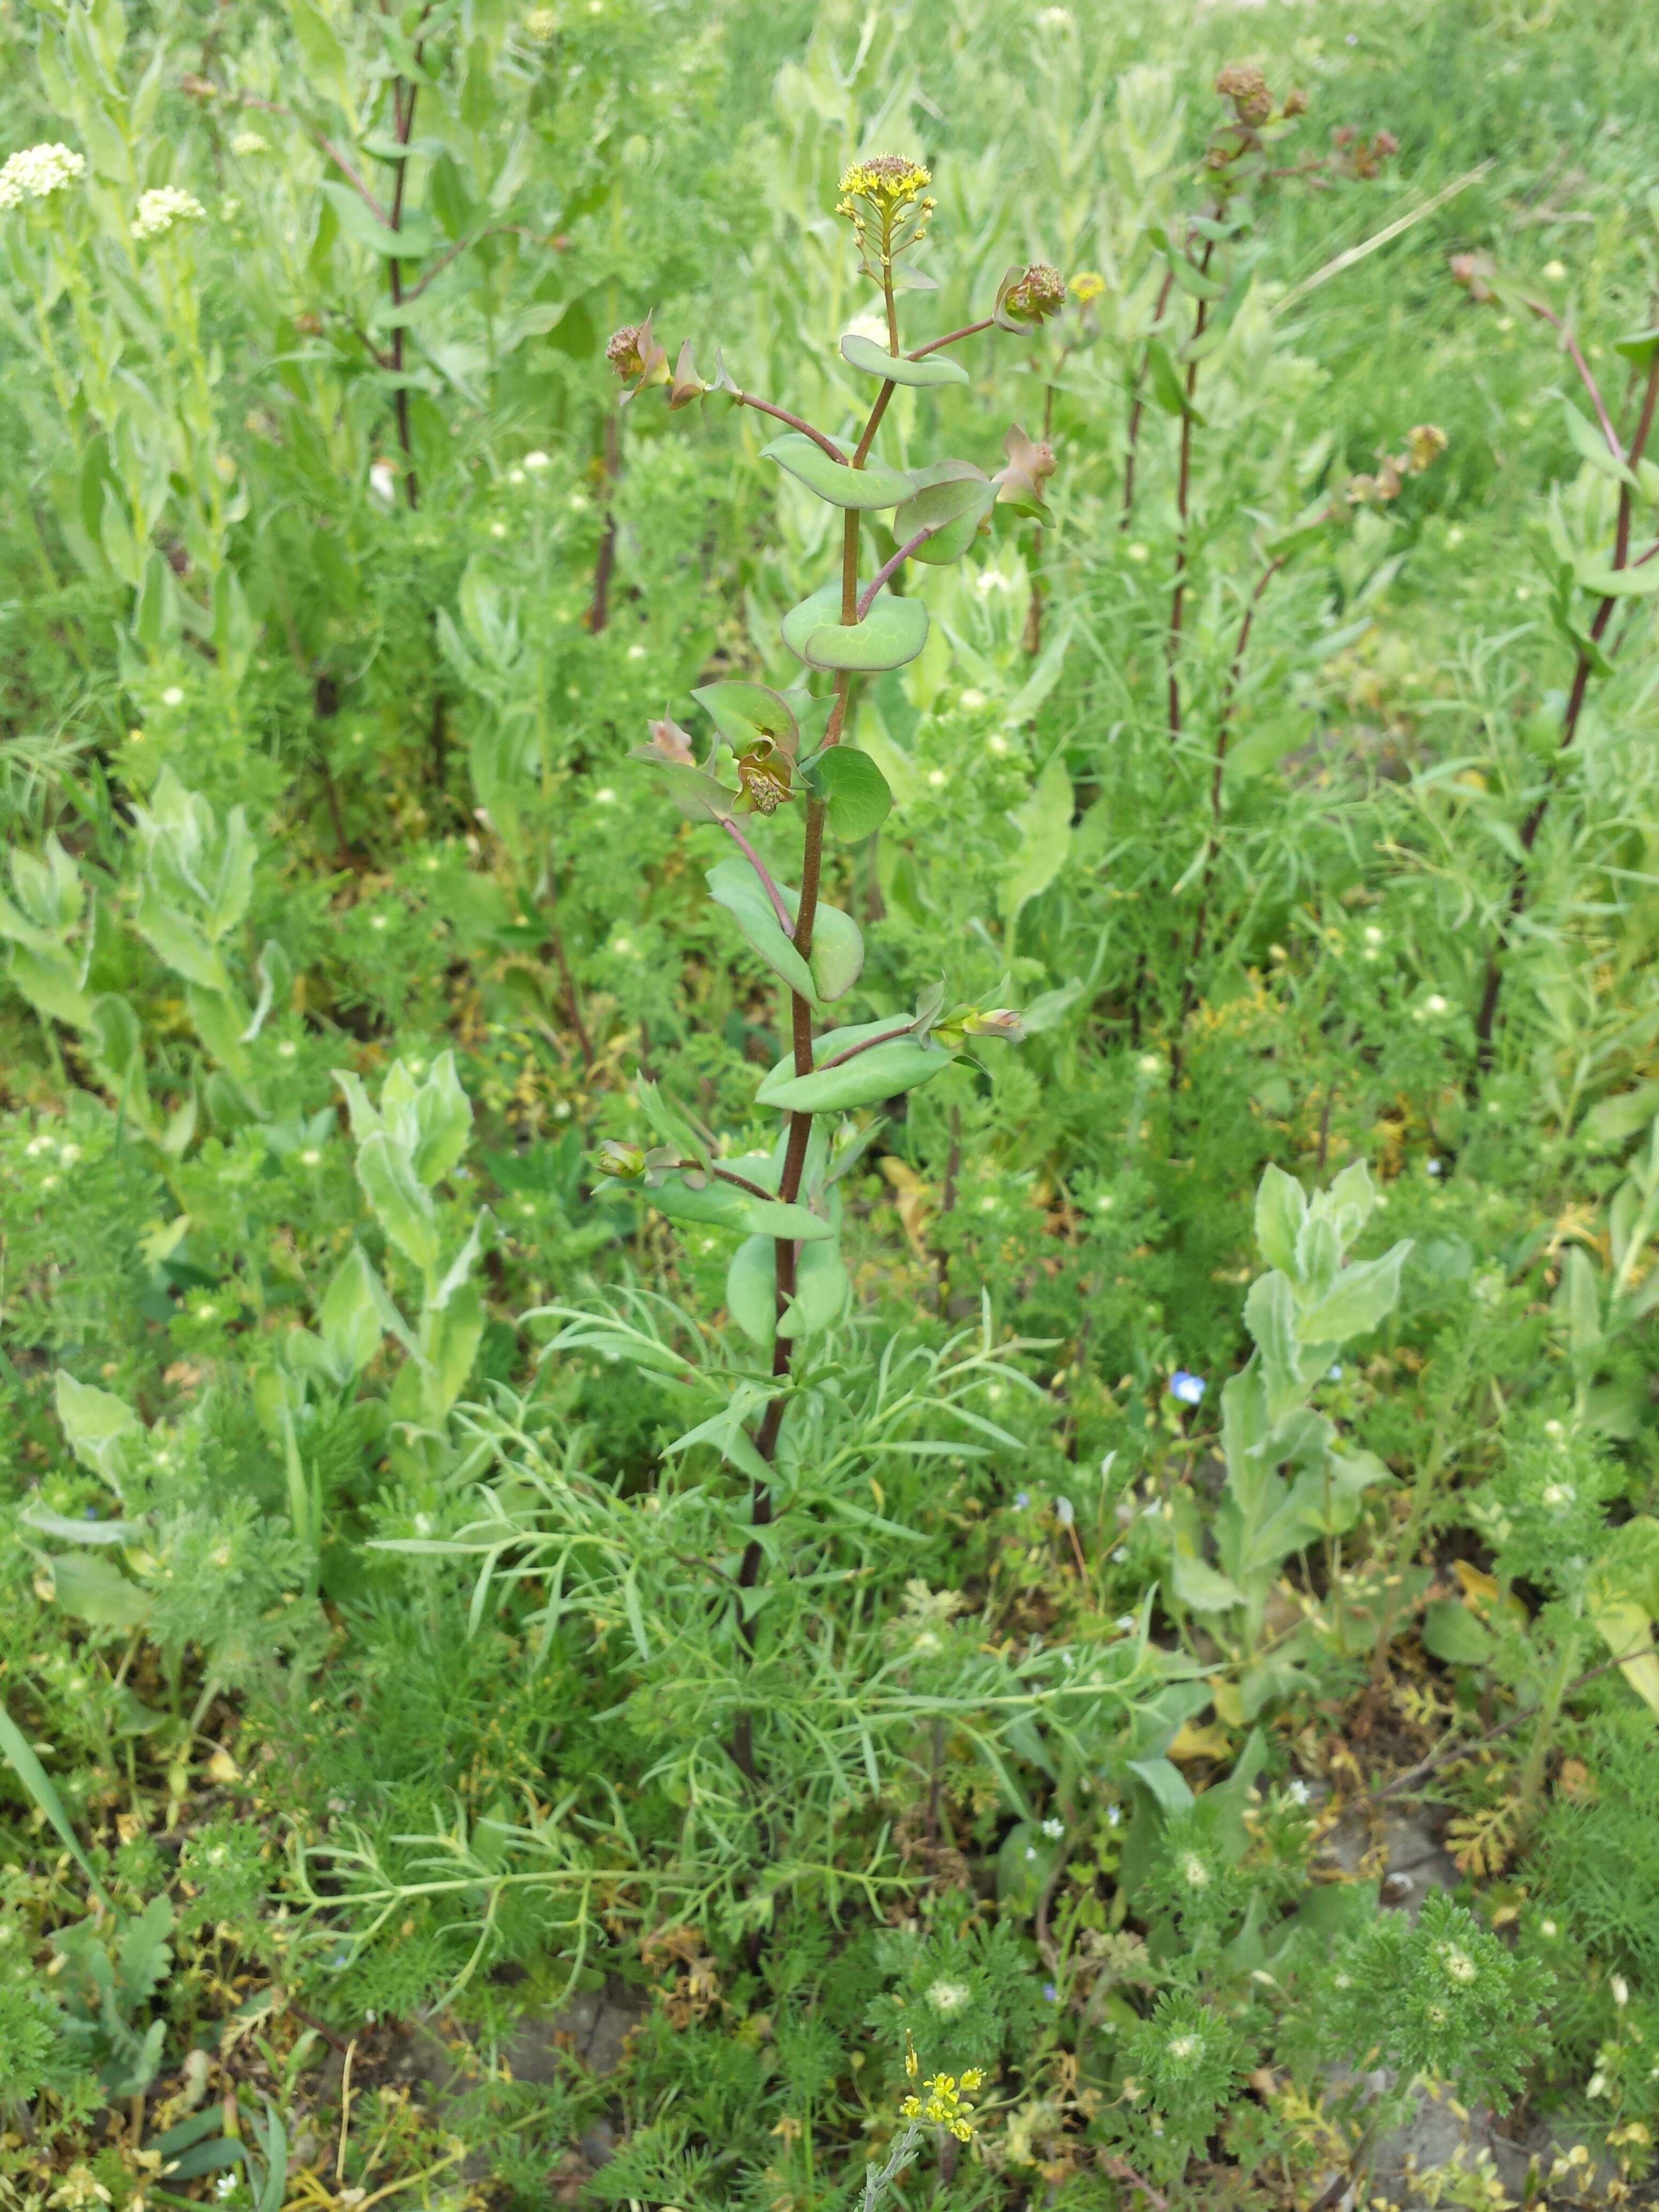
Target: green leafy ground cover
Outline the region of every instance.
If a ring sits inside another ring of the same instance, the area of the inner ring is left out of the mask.
[[[1084,2208],[1388,2203],[1381,2147],[1422,2091],[1498,2112],[1517,2160],[1419,2177],[1426,2202],[1625,2202],[1649,2189],[1659,2108],[1659,1551],[1651,1349],[1659,1196],[1655,768],[1659,33],[1642,9],[1474,0],[1200,9],[581,0],[550,9],[76,3],[4,12],[0,532],[0,1383],[7,1541],[0,1553],[0,2201],[21,2206],[621,2205],[814,2212],[884,2197]],[[1448,1852],[1452,1883],[1403,1909],[1384,1844],[1402,1808]]]

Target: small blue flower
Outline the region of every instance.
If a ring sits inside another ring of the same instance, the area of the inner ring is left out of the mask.
[[[89,1504],[83,1509],[82,1518],[88,1521],[95,1521],[99,1518],[98,1510],[95,1505]]]
[[[1048,1981],[1042,1986],[1042,1994],[1046,2001],[1052,2003],[1057,2001],[1057,1987],[1054,1982]]]
[[[1018,1492],[1014,1501],[1017,1508],[1023,1509],[1028,1508],[1031,1501],[1029,1491],[1022,1490]]]
[[[1182,1404],[1195,1407],[1201,1402],[1207,1387],[1205,1378],[1184,1370],[1176,1370],[1170,1379],[1170,1394]]]

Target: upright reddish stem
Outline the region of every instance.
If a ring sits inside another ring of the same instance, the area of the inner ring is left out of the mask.
[[[1182,416],[1177,490],[1178,538],[1168,641],[1168,708],[1170,736],[1173,743],[1182,735],[1182,711],[1178,666],[1182,629],[1187,577],[1192,434],[1192,411],[1199,366],[1197,358],[1189,359],[1185,386],[1186,405]],[[1197,306],[1193,337],[1194,347],[1202,337],[1206,325],[1208,301],[1200,298]],[[1214,240],[1206,240],[1200,267],[1201,275],[1207,276]]]
[[[1122,512],[1119,526],[1120,530],[1127,529],[1133,507],[1139,437],[1145,404],[1144,386],[1148,370],[1148,356],[1144,351],[1134,382],[1131,410],[1127,427]],[[1172,267],[1166,273],[1159,292],[1153,318],[1154,332],[1162,320],[1174,282]]]
[[[419,505],[418,485],[412,457],[412,436],[407,387],[402,380],[404,366],[404,327],[400,319],[392,330],[390,367],[398,380],[394,396],[394,409],[399,444],[404,457],[405,495],[410,509]],[[406,149],[410,139],[419,86],[398,79],[393,82],[394,131],[398,146]],[[397,158],[388,228],[396,234],[401,231],[409,158],[405,152]],[[388,259],[390,293],[394,309],[401,307],[404,297],[400,259],[396,255]],[[421,48],[415,50],[418,62]]]
[[[1523,856],[1513,870],[1506,908],[1488,954],[1481,999],[1475,1019],[1476,1067],[1471,1088],[1490,1071],[1495,1054],[1495,1021],[1503,979],[1504,957],[1526,905],[1529,890],[1528,860],[1547,812],[1561,759],[1574,743],[1594,667],[1591,653],[1580,649],[1563,719],[1560,744],[1546,775],[1544,785],[1518,832]],[[1628,454],[1623,454],[1613,433],[1613,449],[1633,474],[1642,458],[1652,430],[1659,392],[1659,354],[1657,350],[1649,367],[1640,412]],[[1612,569],[1618,572],[1628,566],[1633,504],[1629,483],[1620,486]],[[1598,647],[1612,618],[1617,595],[1608,594],[1601,600],[1589,633],[1589,645]],[[1596,388],[1583,371],[1593,394]],[[1557,319],[1540,310],[1552,323]]]
[[[817,797],[809,797],[806,806],[801,884],[793,941],[802,959],[810,959],[822,871],[825,806]],[[757,1583],[764,1553],[759,1531],[771,1524],[773,1506],[770,1484],[756,1478],[750,1486],[750,1535],[739,1565],[738,1589],[751,1589]],[[794,1203],[799,1198],[813,1120],[811,1110],[791,1112],[779,1194],[781,1203]],[[861,511],[844,509],[841,617],[843,627],[858,620],[858,571]],[[813,1036],[811,1002],[791,991],[792,1054],[796,1077],[811,1074]],[[780,1324],[796,1292],[798,1247],[793,1240],[781,1238],[775,1241],[775,1318]],[[751,1786],[759,1781],[754,1758],[752,1714],[745,1709],[735,1717],[732,1751],[734,1762]],[[775,1452],[786,1400],[781,1388],[768,1402],[753,1441],[759,1456],[769,1465]],[[842,734],[851,680],[850,672],[837,672],[824,744],[837,744]],[[851,464],[861,469],[894,386],[884,381]],[[793,1340],[775,1329],[770,1373],[781,1385],[788,1378]],[[753,1652],[752,1626],[739,1613],[739,1631],[746,1649]],[[890,330],[892,325],[892,303],[889,295]]]
[[[1196,916],[1183,982],[1182,1003],[1170,1059],[1170,1091],[1178,1090],[1184,1058],[1184,1032],[1196,1000],[1198,965],[1206,934],[1208,908],[1219,848],[1225,764],[1230,744],[1232,713],[1241,678],[1243,664],[1256,611],[1270,583],[1288,556],[1281,554],[1268,563],[1257,582],[1244,611],[1230,666],[1219,715],[1210,791],[1211,823]]]

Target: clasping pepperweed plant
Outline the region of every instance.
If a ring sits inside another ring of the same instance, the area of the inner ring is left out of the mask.
[[[788,1407],[792,1360],[798,1343],[839,1318],[850,1294],[838,1243],[837,1162],[826,1118],[901,1097],[933,1079],[980,1039],[1018,1041],[1022,1025],[1008,1007],[946,1006],[942,985],[924,988],[910,1014],[819,1033],[816,1016],[853,990],[864,963],[863,938],[854,918],[821,897],[826,835],[851,842],[870,835],[887,814],[891,795],[876,763],[845,742],[854,678],[901,668],[923,651],[930,629],[926,604],[893,589],[908,562],[948,563],[965,553],[997,510],[1049,520],[1042,489],[1055,465],[1052,449],[1012,424],[998,472],[953,457],[908,471],[887,465],[873,450],[894,392],[966,386],[969,378],[945,349],[981,331],[1033,328],[1065,305],[1061,276],[1044,262],[1008,270],[987,317],[902,351],[898,295],[927,285],[914,262],[934,210],[929,169],[913,157],[884,154],[854,162],[842,176],[836,212],[851,223],[861,272],[880,292],[889,343],[851,331],[840,341],[844,360],[878,385],[861,428],[849,447],[785,407],[739,387],[720,361],[712,380],[699,375],[687,340],[672,367],[649,319],[616,331],[606,351],[629,392],[664,389],[668,407],[751,408],[787,426],[765,455],[843,516],[840,573],[783,617],[782,641],[807,669],[832,678],[828,696],[724,679],[694,693],[714,727],[701,765],[687,733],[665,714],[638,751],[684,815],[720,830],[737,854],[708,870],[709,892],[789,991],[790,1052],[761,1081],[756,1102],[786,1118],[772,1154],[723,1161],[651,1083],[640,1085],[641,1103],[661,1144],[649,1152],[611,1140],[599,1164],[675,1219],[719,1224],[743,1235],[726,1279],[729,1308],[769,1358],[773,1388],[751,1434],[729,1437],[726,1452],[751,1479],[750,1533],[737,1576],[740,1607],[763,1570],[760,1533],[773,1519],[772,1464]],[[799,889],[781,884],[743,823],[747,817],[775,821],[797,805],[803,814]],[[860,562],[864,518],[890,513],[893,549],[868,575]],[[732,1753],[748,1779],[756,1779],[750,1716],[737,1720]],[[736,788],[720,773],[729,757]]]

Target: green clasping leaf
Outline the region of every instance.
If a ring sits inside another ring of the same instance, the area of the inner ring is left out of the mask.
[[[849,626],[841,625],[841,586],[838,581],[825,586],[785,615],[781,629],[785,644],[811,665],[826,669],[877,673],[902,666],[917,656],[926,645],[929,624],[927,609],[919,600],[896,598],[886,591],[878,597],[864,621]]]
[[[821,498],[842,508],[864,510],[893,507],[908,496],[913,487],[910,477],[872,461],[858,469],[835,460],[812,439],[799,432],[790,431],[763,448],[763,458],[771,459]]]
[[[892,806],[892,793],[880,769],[868,754],[847,744],[824,750],[807,766],[807,779],[817,793],[826,801],[828,826],[834,836],[843,842],[856,842],[878,830]]]
[[[726,681],[695,689],[691,695],[708,711],[719,731],[736,751],[769,740],[793,757],[799,747],[799,726],[793,707],[785,696],[762,684],[744,681]],[[803,705],[812,703],[797,694]]]
[[[849,332],[841,339],[841,352],[851,367],[902,386],[919,388],[969,385],[969,374],[957,363],[936,352],[917,362],[895,356],[874,341],[860,334]]]
[[[757,1103],[786,1110],[815,1112],[848,1110],[908,1091],[930,1080],[952,1062],[951,1053],[921,1038],[900,1023],[890,1020],[830,1032],[814,1044],[815,1073],[797,1078],[792,1056],[781,1059],[764,1078],[757,1092]]]
[[[917,474],[918,492],[895,511],[892,526],[894,537],[903,545],[925,528],[933,532],[910,556],[925,563],[945,566],[960,557],[973,543],[998,496],[998,487],[970,462],[948,459]]]
[[[846,994],[857,979],[864,960],[863,939],[856,924],[842,911],[822,902],[816,908],[811,961],[803,958],[781,926],[769,898],[747,861],[734,857],[720,862],[706,874],[711,896],[733,915],[746,939],[772,969],[801,997],[827,1004]],[[793,922],[799,911],[799,893],[784,886],[776,887]]]

